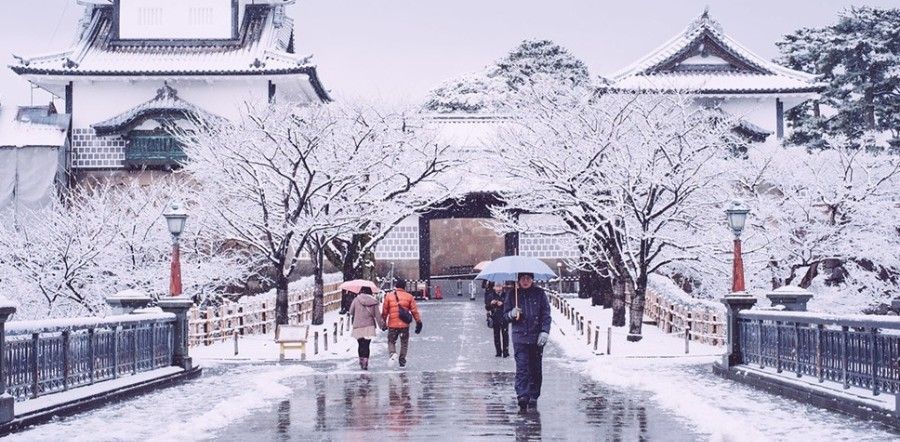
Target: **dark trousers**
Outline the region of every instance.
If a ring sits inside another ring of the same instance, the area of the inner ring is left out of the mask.
[[[363,338],[358,338],[358,356],[364,358],[368,358],[370,355],[370,347],[371,339]]]
[[[514,355],[516,366],[515,387],[516,393],[518,398],[527,398],[535,401],[539,398],[542,384],[542,365],[543,347],[533,344],[526,344],[514,343]]]
[[[494,343],[497,355],[504,354],[508,354],[509,342],[509,328],[508,324],[501,325],[494,325],[493,329]]]
[[[409,338],[409,327],[405,328],[389,328],[388,333],[388,348],[389,354],[397,353],[396,348],[396,342],[399,337],[400,342],[399,361],[401,365],[405,365],[408,348]]]

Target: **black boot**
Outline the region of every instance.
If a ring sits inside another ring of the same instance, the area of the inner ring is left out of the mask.
[[[509,353],[508,350],[504,350],[502,353],[502,357],[504,358],[508,358],[509,357]]]
[[[529,398],[524,396],[518,398],[518,403],[520,411],[521,412],[526,412],[528,409],[529,402]]]

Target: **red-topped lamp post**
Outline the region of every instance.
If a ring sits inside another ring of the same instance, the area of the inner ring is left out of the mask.
[[[184,229],[188,216],[181,203],[176,201],[171,203],[167,211],[163,214],[167,222],[168,228],[173,238],[170,278],[170,296],[178,296],[182,294],[182,288],[180,264],[180,257],[179,238]]]
[[[740,236],[744,228],[749,209],[745,207],[740,201],[734,201],[730,207],[726,210],[726,214],[729,226],[734,234],[733,279],[732,290],[732,294],[736,294],[745,292],[744,270],[743,268],[741,244]]]
[[[738,324],[738,318],[740,311],[752,308],[756,302],[756,298],[747,294],[745,290],[744,271],[743,267],[740,236],[744,228],[749,210],[741,202],[735,201],[726,211],[727,220],[734,236],[733,279],[731,292],[722,299],[727,311],[727,350],[721,365],[726,368],[744,363],[743,350],[741,346],[740,328]]]

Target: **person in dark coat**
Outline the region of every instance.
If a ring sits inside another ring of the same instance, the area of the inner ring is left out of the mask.
[[[534,285],[534,276],[530,273],[520,273],[517,280],[518,294],[514,290],[507,292],[504,308],[505,315],[512,325],[512,337],[516,367],[515,386],[518,404],[522,411],[536,407],[541,390],[542,380],[542,361],[544,345],[548,342],[551,323],[551,313],[549,301],[543,289]]]
[[[504,308],[505,296],[502,285],[498,283],[489,283],[485,291],[485,295],[484,299],[485,307],[492,321],[492,326],[496,353],[495,357],[509,357],[509,333],[508,335],[509,326],[504,314]]]

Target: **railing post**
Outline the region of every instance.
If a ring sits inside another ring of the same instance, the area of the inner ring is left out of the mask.
[[[798,378],[802,376],[801,371],[800,343],[799,323],[795,323],[793,328],[794,332],[794,342],[795,364],[795,371]]]
[[[598,350],[599,332],[599,326],[595,326],[594,331],[594,345],[593,349],[595,353]]]
[[[757,320],[758,334],[758,338],[757,347],[759,363],[760,368],[764,368],[763,347],[763,320]]]
[[[63,379],[63,389],[64,391],[68,390],[69,386],[69,347],[71,331],[67,330],[62,333],[63,345],[62,343],[63,350],[62,359],[63,371],[62,375]]]
[[[183,296],[169,297],[160,299],[159,306],[164,312],[175,314],[175,321],[173,324],[173,334],[174,342],[172,354],[172,364],[181,367],[186,371],[192,369],[192,360],[189,355],[188,336],[188,322],[187,313],[193,305],[193,301],[189,297]]]
[[[11,421],[14,417],[14,406],[15,400],[7,391],[7,386],[8,362],[6,356],[6,343],[5,324],[7,320],[17,309],[11,303],[0,295],[0,423],[5,423]]]
[[[334,323],[333,334],[333,343],[336,344],[337,344],[338,332],[338,323],[336,322]]]
[[[607,355],[611,355],[611,347],[612,337],[611,339],[612,331],[612,327],[608,327],[607,332],[607,338],[606,353]]]
[[[876,396],[880,393],[878,386],[878,353],[878,328],[872,328],[869,337],[871,344],[871,378],[873,395]]]
[[[319,351],[319,332],[317,331],[315,332],[314,333],[314,355],[318,355]]]
[[[684,350],[685,354],[689,354],[690,330],[691,331],[690,327],[686,327],[688,328],[685,328],[684,341]]]
[[[590,345],[591,343],[591,336],[592,326],[592,322],[589,320],[587,323],[587,329],[586,327],[587,334],[586,332],[587,338],[587,344]]]
[[[113,333],[112,337],[113,341],[113,353],[112,357],[113,361],[113,379],[118,378],[119,358],[119,326],[113,327]]]
[[[133,360],[132,369],[132,374],[136,374],[138,370],[138,325],[132,325],[131,355]]]
[[[751,308],[757,301],[755,297],[738,294],[730,294],[721,300],[726,305],[727,319],[727,338],[726,345],[727,349],[722,361],[722,365],[727,368],[744,363],[743,348],[741,330],[739,322],[739,315],[740,311]]]
[[[328,350],[328,340],[329,334],[326,327],[326,329],[323,329],[323,351],[327,352]]]
[[[776,339],[776,372],[779,373],[783,372],[782,363],[781,339],[782,335],[782,321],[775,321]]]
[[[33,333],[31,341],[32,358],[31,358],[32,386],[32,398],[38,398],[39,378],[39,363],[38,359],[39,343],[39,333]]]
[[[823,347],[823,341],[822,343],[824,325],[818,323],[816,331],[816,365],[818,381],[823,384],[824,380],[824,374],[822,357]]]
[[[841,343],[841,361],[842,381],[844,389],[849,389],[849,377],[848,373],[849,365],[849,358],[848,351],[849,347],[848,342],[849,333],[848,335],[849,327],[847,326],[842,326]]]
[[[95,381],[95,376],[94,372],[95,368],[95,347],[94,342],[95,330],[91,327],[88,331],[88,355],[89,361],[88,365],[89,375],[89,384],[93,384]]]

